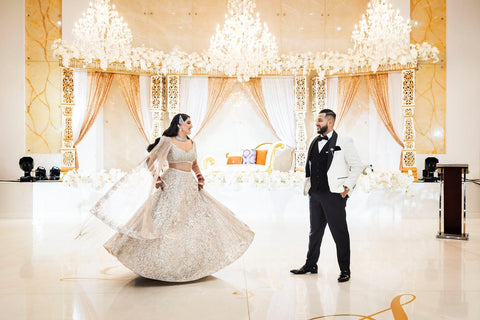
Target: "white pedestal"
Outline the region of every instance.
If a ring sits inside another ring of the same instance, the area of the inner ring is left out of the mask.
[[[33,217],[33,183],[25,182],[26,183],[14,182],[0,182],[0,218],[24,218],[28,219]]]

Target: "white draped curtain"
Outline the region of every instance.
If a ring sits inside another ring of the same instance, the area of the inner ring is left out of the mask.
[[[151,76],[139,76],[140,88],[140,98],[141,110],[144,128],[148,138],[151,143],[152,121],[152,115],[150,109],[150,104],[151,82]]]
[[[338,81],[338,77],[331,77],[327,78],[327,95],[326,108],[333,110],[335,112],[337,112],[337,101]]]
[[[83,122],[85,116],[87,100],[87,70],[79,69],[75,69],[74,74],[75,93],[74,98],[75,105],[73,109],[72,124],[73,129],[74,133],[73,141],[77,141],[80,133],[81,126]]]
[[[363,144],[368,147],[368,164],[370,164],[375,168],[381,170],[386,170],[399,169],[401,157],[401,152],[402,148],[387,129],[379,115],[370,91],[368,105],[368,115],[364,115],[368,121],[368,144]],[[402,94],[402,81],[401,72],[390,72],[388,75],[388,97],[389,111],[394,130],[396,135],[401,138],[403,134]],[[327,107],[337,112],[336,108],[338,99],[338,78],[328,78],[327,83]],[[346,127],[344,122],[344,126],[340,127],[339,131],[350,136],[355,140],[364,138],[359,136],[350,128]],[[354,99],[351,109],[354,109],[356,104]],[[356,121],[362,121],[360,116]],[[357,146],[362,144],[357,142]]]
[[[400,165],[402,147],[398,144],[386,128],[379,116],[371,96],[369,102],[369,159],[374,168],[381,170],[398,169]],[[401,72],[390,72],[388,75],[388,88],[390,111],[393,126],[398,137],[402,137],[403,119],[401,103],[402,93],[402,83]]]
[[[294,79],[291,77],[262,77],[261,81],[265,105],[269,118],[277,136],[291,148],[295,148],[296,141],[295,128],[295,106],[294,83]]]
[[[199,129],[205,117],[207,107],[208,93],[208,76],[182,76],[180,79],[180,112],[188,114],[191,118],[193,125],[191,137],[194,137]]]
[[[104,160],[103,157],[103,110],[100,110],[95,122],[82,140],[77,146],[77,153],[81,159],[81,168],[85,170],[94,172],[103,169]],[[74,81],[75,91],[74,100],[75,104],[73,108],[72,125],[74,133],[73,141],[77,141],[87,112],[88,80],[88,72],[84,69],[74,69]]]
[[[97,171],[103,169],[103,165],[104,161],[103,156],[103,110],[100,110],[95,122],[84,138],[77,146],[77,152],[82,158],[81,167],[86,170],[93,171]],[[88,74],[87,70],[81,69],[75,69],[74,74],[75,94],[72,121],[72,125],[74,133],[73,141],[77,141],[83,123],[87,112],[88,80]],[[150,76],[140,76],[140,91],[141,113],[145,130],[149,139],[152,128],[152,118],[150,108]]]

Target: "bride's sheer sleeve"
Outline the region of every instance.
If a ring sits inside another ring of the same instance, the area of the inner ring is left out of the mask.
[[[201,172],[200,167],[196,158],[193,162],[192,165],[192,170],[194,173],[197,179],[199,186],[203,186],[205,184],[205,180]],[[197,154],[196,147],[196,143],[194,143],[193,146],[195,149],[195,154]]]
[[[161,137],[159,142],[148,155],[136,167],[131,170],[117,182],[114,185],[95,205],[90,211],[94,215],[113,229],[119,232],[135,238],[146,239],[153,239],[159,236],[154,231],[151,210],[153,203],[154,192],[156,191],[155,184],[160,175],[172,143],[170,137]]]

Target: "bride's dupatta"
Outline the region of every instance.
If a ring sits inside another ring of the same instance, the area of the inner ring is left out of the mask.
[[[94,215],[110,227],[120,233],[125,234],[131,237],[141,239],[154,239],[161,236],[155,229],[153,225],[152,212],[152,207],[155,203],[154,199],[155,186],[157,179],[160,175],[170,149],[172,145],[171,138],[162,136],[159,142],[142,162],[130,171],[117,182],[112,187],[95,205],[90,211]]]

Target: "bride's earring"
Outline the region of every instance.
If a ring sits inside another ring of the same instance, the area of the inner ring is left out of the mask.
[[[181,127],[179,127],[179,131],[182,132],[183,131]]]

